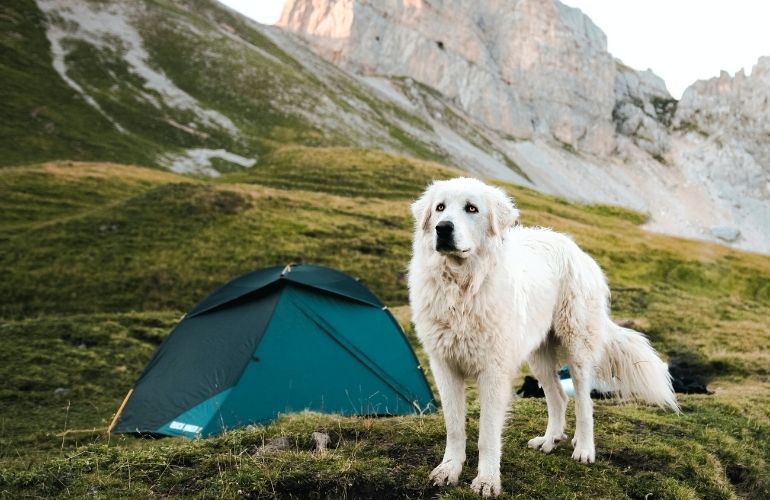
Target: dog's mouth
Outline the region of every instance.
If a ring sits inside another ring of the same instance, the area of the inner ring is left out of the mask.
[[[450,234],[446,235],[442,234],[438,234],[435,243],[435,250],[441,254],[447,256],[451,256],[463,258],[467,256],[470,252],[471,248],[458,248],[454,236]]]
[[[443,255],[448,255],[460,257],[465,257],[470,254],[470,248],[462,249],[458,248],[453,244],[444,244],[438,243],[436,246],[436,251]]]

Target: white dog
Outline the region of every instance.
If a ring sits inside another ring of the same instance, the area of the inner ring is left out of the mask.
[[[642,334],[616,325],[608,315],[609,290],[601,268],[567,236],[541,228],[526,228],[517,224],[518,211],[504,191],[467,177],[433,183],[411,207],[416,221],[412,257],[409,269],[410,300],[416,332],[427,353],[441,399],[447,432],[444,460],[429,475],[436,485],[456,484],[465,458],[465,410],[464,377],[473,377],[478,381],[481,403],[478,474],[470,486],[482,496],[496,496],[500,491],[501,434],[512,393],[512,382],[521,364],[527,360],[546,394],[548,421],[544,435],[531,439],[528,446],[549,453],[565,436],[565,414],[568,400],[557,377],[559,352],[566,354],[575,388],[576,420],[573,459],[586,463],[595,461],[591,388],[593,378],[609,384],[621,398],[633,398],[679,411],[667,368]]]

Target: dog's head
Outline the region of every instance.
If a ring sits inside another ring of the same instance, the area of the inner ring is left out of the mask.
[[[419,199],[413,203],[412,210],[415,220],[415,243],[420,247],[460,259],[465,259],[487,248],[491,243],[501,241],[507,230],[516,223],[519,213],[512,201],[501,189],[487,185],[480,181],[472,178],[457,178],[445,181],[437,181],[431,184]]]

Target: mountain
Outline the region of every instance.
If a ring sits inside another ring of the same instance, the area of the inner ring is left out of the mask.
[[[611,151],[614,126],[604,118],[611,115],[614,102],[613,81],[615,62],[606,49],[606,37],[589,19],[558,2],[491,0],[482,1],[460,0],[429,2],[420,1],[350,2],[309,2],[289,1],[278,24],[304,37],[319,54],[348,70],[364,75],[409,76],[434,88],[457,103],[486,126],[520,140],[546,135],[582,150],[604,153]]]
[[[688,103],[699,83],[678,104],[655,74],[630,69],[607,53],[604,33],[579,11],[555,1],[487,1],[288,2],[278,29],[257,24],[214,2],[205,0],[99,1],[24,0],[3,6],[0,64],[5,117],[0,124],[0,164],[9,165],[59,159],[127,162],[208,175],[259,167],[270,154],[289,145],[373,148],[456,166],[473,175],[499,179],[582,202],[619,204],[649,214],[649,230],[725,243],[752,251],[770,252],[769,162],[762,132],[768,121],[761,108],[738,107],[748,88],[760,105],[770,92],[759,76],[735,76],[753,83]],[[729,117],[744,128],[718,125]],[[739,114],[713,114],[709,110],[735,109]]]
[[[670,96],[663,81],[650,71],[638,72],[609,55],[605,35],[583,13],[556,0],[445,0],[333,1],[289,0],[277,25],[304,38],[316,53],[347,70],[385,86],[395,77],[412,79],[437,90],[488,131],[497,149],[515,162],[526,175],[526,184],[539,190],[577,200],[620,204],[650,213],[647,229],[695,238],[726,242],[740,248],[770,253],[770,147],[765,140],[770,121],[766,104],[770,94],[764,58],[748,78],[740,72],[734,80],[724,75],[713,83],[698,82],[685,92],[681,104]]]
[[[10,165],[64,158],[131,162],[185,172],[214,175],[259,165],[263,157],[285,145],[340,146],[374,148],[452,164],[464,163],[465,154],[479,158],[469,169],[479,174],[492,173],[498,178],[521,179],[516,166],[485,137],[485,129],[476,126],[434,91],[409,80],[396,82],[421,97],[419,109],[401,96],[394,98],[314,55],[294,37],[281,30],[256,24],[210,0],[129,2],[28,0],[1,7],[3,28],[0,70],[3,77],[2,94],[7,105],[0,129],[0,164]],[[446,118],[437,120],[424,107]],[[482,171],[477,164],[489,164]]]

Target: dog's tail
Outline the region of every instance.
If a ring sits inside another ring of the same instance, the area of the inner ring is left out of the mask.
[[[678,413],[680,409],[676,399],[667,365],[663,362],[646,337],[637,331],[619,326],[607,318],[607,327],[610,334],[599,370],[598,377],[623,400],[635,399],[662,407],[668,407]]]

